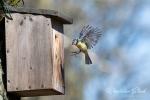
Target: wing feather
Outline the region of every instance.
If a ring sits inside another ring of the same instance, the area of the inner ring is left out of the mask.
[[[17,7],[20,2],[23,6],[24,4],[24,0],[7,0],[3,1],[5,0],[0,0],[0,6],[3,11],[4,14],[3,15],[7,18],[11,20],[13,19],[10,13],[10,11],[9,8],[10,10],[9,6]]]
[[[80,33],[79,39],[83,42],[86,43],[86,44],[88,48],[89,49],[93,48],[97,43],[99,39],[100,36],[101,38],[101,35],[102,31],[98,28],[94,28],[94,27],[87,25],[89,26],[84,26],[81,32]]]
[[[3,11],[5,17],[7,17],[7,18],[12,20],[12,17],[10,13],[9,14],[9,9],[8,9],[4,0],[0,0],[0,6]]]

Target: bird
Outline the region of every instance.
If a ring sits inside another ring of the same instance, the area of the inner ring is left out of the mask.
[[[74,45],[80,50],[77,52],[72,52],[74,56],[75,55],[76,55],[82,52],[83,54],[84,52],[85,58],[85,64],[92,64],[92,61],[88,53],[88,49],[92,49],[98,42],[98,41],[102,34],[102,30],[96,27],[96,28],[92,26],[88,25],[86,26],[84,26],[79,34],[79,37],[75,39],[73,39],[72,44],[73,45]]]
[[[0,6],[2,14],[1,12],[0,16],[0,20],[1,22],[3,18],[6,17],[10,19],[12,19],[12,18],[8,11],[9,11],[7,7],[6,8],[6,4],[4,0],[0,0]],[[8,14],[7,15],[7,13],[8,13]]]
[[[24,0],[5,0],[7,4],[14,7],[18,7],[20,5],[18,4],[24,5]]]
[[[23,5],[24,5],[24,1],[22,0],[0,0],[0,7],[1,9],[0,10],[2,10],[2,13],[0,15],[0,20],[1,22],[4,17],[5,17],[11,20],[13,19],[10,13],[10,12],[9,8],[10,10],[9,6],[16,7],[18,7],[20,3]]]

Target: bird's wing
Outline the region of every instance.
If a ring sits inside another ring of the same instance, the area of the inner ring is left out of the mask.
[[[82,31],[80,33],[79,39],[87,45],[88,49],[94,48],[92,47],[95,46],[98,41],[100,36],[101,36],[102,30],[98,29],[99,28],[95,28],[93,27],[88,25],[88,26],[83,27]]]
[[[7,0],[7,4],[11,6],[16,7],[23,6],[24,4],[24,0]]]
[[[11,20],[12,20],[12,17],[10,13],[9,9],[6,4],[4,0],[0,0],[0,8],[3,10],[4,16]]]
[[[19,6],[24,5],[24,0],[7,0],[3,1],[5,0],[0,0],[0,7],[3,11],[5,17],[11,20],[13,19],[10,13],[10,6],[17,7],[18,7],[21,2],[21,5]]]

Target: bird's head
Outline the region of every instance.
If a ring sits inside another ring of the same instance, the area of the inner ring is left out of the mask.
[[[72,42],[72,45],[76,45],[78,43],[78,39],[74,39]]]

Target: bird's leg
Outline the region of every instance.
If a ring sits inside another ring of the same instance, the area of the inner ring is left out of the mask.
[[[75,55],[79,54],[81,51],[80,49],[78,52],[72,52],[72,56]]]

